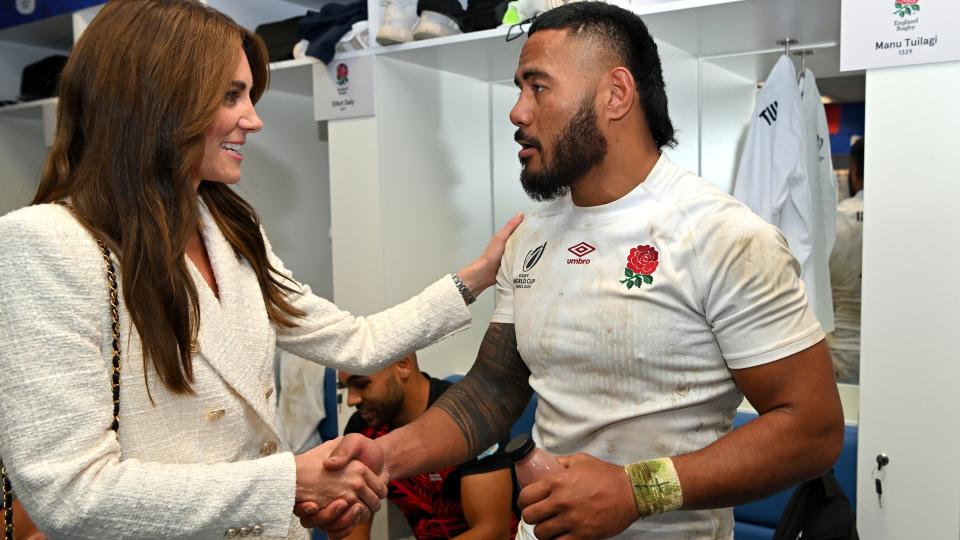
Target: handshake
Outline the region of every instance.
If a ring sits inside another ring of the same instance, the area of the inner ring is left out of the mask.
[[[349,535],[359,520],[368,519],[380,508],[381,501],[387,494],[388,473],[385,468],[384,454],[376,442],[360,435],[348,435],[327,442],[309,451],[295,456],[296,468],[296,492],[294,512],[305,528],[320,528],[333,540],[338,540]]]
[[[294,511],[305,528],[320,528],[333,540],[339,540],[348,536],[359,521],[369,519],[380,507],[380,499],[386,497],[391,468],[399,475],[410,473],[410,469],[425,469],[431,466],[428,459],[412,464],[409,460],[424,460],[424,455],[413,457],[407,452],[390,459],[397,447],[385,440],[399,431],[373,441],[359,434],[351,434],[326,443],[303,454],[295,456],[297,469],[296,501]],[[556,456],[557,464],[539,478],[521,478],[521,484],[526,484],[516,502],[523,511],[524,522],[534,527],[536,538],[600,539],[616,536],[641,517],[632,481],[624,467],[582,453],[568,456]]]

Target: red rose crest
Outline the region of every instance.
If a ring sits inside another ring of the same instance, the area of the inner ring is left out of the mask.
[[[336,81],[338,86],[342,88],[349,82],[348,76],[349,72],[349,69],[347,65],[341,62],[336,69]]]
[[[638,245],[637,247],[631,248],[626,263],[625,272],[625,279],[619,281],[629,289],[635,287],[639,288],[644,283],[649,285],[653,283],[653,279],[652,275],[658,267],[659,263],[659,255],[657,250],[653,246],[647,245]]]
[[[919,0],[897,0],[895,3],[895,11],[892,13],[898,15],[902,18],[909,16],[920,11]]]

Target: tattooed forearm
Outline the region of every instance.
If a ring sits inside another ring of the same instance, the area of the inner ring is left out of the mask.
[[[532,395],[528,380],[530,373],[518,352],[514,325],[491,323],[482,341],[476,362],[466,376],[441,396],[435,406],[447,413],[460,428],[469,447],[470,455],[476,455],[504,436],[517,418],[521,415]]]

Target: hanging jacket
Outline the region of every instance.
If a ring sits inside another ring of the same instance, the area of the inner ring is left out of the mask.
[[[826,332],[832,332],[835,324],[829,262],[836,236],[837,202],[838,189],[833,170],[829,131],[824,108],[814,75],[808,68],[801,77],[800,86],[806,136],[806,160],[812,209],[811,227],[812,231],[812,253],[811,268],[815,285],[807,291],[813,300],[815,314]]]
[[[806,134],[804,126],[800,93],[793,64],[787,56],[781,56],[758,95],[734,187],[734,196],[748,206],[762,218],[780,229],[787,240],[791,251],[801,267],[801,276],[814,313],[819,313],[820,309],[816,302],[817,295],[812,292],[816,286],[812,269],[812,208],[806,164]]]

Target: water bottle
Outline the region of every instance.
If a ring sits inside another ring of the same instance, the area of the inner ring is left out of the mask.
[[[512,439],[505,448],[507,454],[514,463],[517,479],[521,487],[524,487],[562,469],[560,464],[553,455],[537,447],[529,434],[520,434]],[[533,527],[521,519],[515,540],[537,540],[533,532]]]

